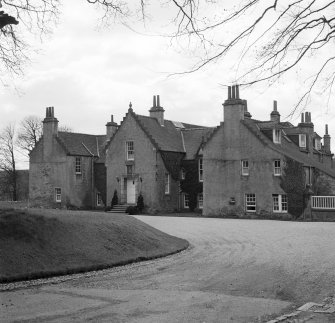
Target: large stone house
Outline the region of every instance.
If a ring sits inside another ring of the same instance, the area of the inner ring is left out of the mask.
[[[189,124],[165,119],[165,110],[160,104],[159,96],[155,96],[148,116],[136,114],[131,105],[119,126],[112,120],[106,124],[106,135],[99,136],[86,134],[60,132],[53,108],[48,108],[43,124],[43,136],[30,155],[29,196],[32,205],[85,208],[110,206],[114,193],[118,195],[119,204],[136,205],[139,195],[143,196],[146,211],[151,213],[201,209],[204,215],[234,216],[297,217],[305,212],[308,195],[335,195],[335,172],[327,125],[324,139],[315,132],[310,113],[306,112],[297,127],[288,122],[282,122],[275,102],[268,121],[253,120],[247,108],[247,101],[240,99],[238,86],[229,87],[228,98],[224,103],[224,122],[215,128]]]
[[[238,86],[229,87],[228,98],[224,103],[224,121],[214,132],[203,148],[203,156],[204,204],[203,211],[204,215],[232,215],[243,216],[255,214],[270,217],[283,217],[290,215],[297,217],[302,214],[306,206],[304,200],[305,194],[326,195],[335,194],[335,171],[333,167],[333,156],[330,150],[330,138],[327,127],[323,146],[321,145],[320,136],[314,132],[314,126],[311,120],[311,114],[306,111],[297,127],[288,122],[281,122],[276,100],[269,121],[261,121],[252,119],[247,107],[247,101],[240,99]]]
[[[138,115],[133,110],[131,104],[118,130],[109,141],[106,147],[107,193],[107,205],[111,202],[114,193],[116,190],[121,204],[135,204],[141,193],[148,211],[152,213],[159,211],[173,211],[188,208],[189,193],[181,194],[181,182],[187,181],[187,172],[192,172],[192,167],[186,171],[182,164],[193,162],[193,168],[198,175],[199,161],[201,152],[200,150],[202,143],[212,130],[212,128],[205,127],[167,120],[163,117],[165,110],[161,107],[159,96],[154,96],[149,116]],[[195,179],[200,186],[197,205],[201,209],[202,207],[202,167],[201,175]]]

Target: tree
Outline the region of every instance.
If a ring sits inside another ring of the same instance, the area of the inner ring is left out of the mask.
[[[335,19],[334,14],[335,2],[328,0],[285,0],[280,2],[276,0],[241,0],[237,2],[225,0],[220,1],[206,0],[162,0],[158,2],[166,9],[169,21],[164,22],[165,27],[168,23],[175,29],[169,36],[178,39],[179,45],[184,40],[188,47],[194,45],[197,51],[198,62],[187,71],[183,71],[179,74],[193,72],[224,59],[226,64],[234,67],[237,73],[234,81],[246,85],[267,81],[269,86],[292,70],[299,71],[299,66],[308,66],[309,72],[306,79],[306,90],[295,107],[307,102],[313,89],[325,92],[331,97],[335,78],[335,57],[334,52]],[[19,25],[8,24],[0,29],[0,74],[3,68],[16,73],[21,71],[22,64],[27,58],[26,45],[18,36],[17,28],[45,34],[51,30],[59,15],[60,0],[0,0],[0,4],[9,16],[17,18]],[[117,0],[85,0],[103,12],[103,20],[108,21],[112,19],[123,23],[137,15],[144,21],[148,20],[150,10],[154,10],[150,0],[125,1]]]
[[[4,172],[5,180],[7,186],[8,184],[8,188],[12,194],[13,201],[17,201],[17,172],[16,168],[15,147],[16,134],[15,131],[15,124],[10,124],[6,126],[0,135],[0,170]]]
[[[17,143],[20,148],[24,151],[25,151],[29,154],[31,151],[36,145],[39,139],[41,138],[43,129],[42,124],[42,119],[36,116],[31,115],[26,117],[21,121],[19,131],[18,129],[18,134]]]

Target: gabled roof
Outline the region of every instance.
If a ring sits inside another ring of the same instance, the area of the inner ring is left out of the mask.
[[[199,150],[204,142],[206,142],[214,130],[216,128],[190,128],[188,129],[183,129],[181,132],[184,142],[185,149],[186,151],[186,155],[185,159],[187,160],[194,159]]]
[[[330,176],[335,177],[335,170],[327,167],[323,164],[308,156],[307,154],[300,151],[299,147],[290,140],[287,140],[284,136],[282,139],[281,144],[276,144],[265,135],[260,129],[258,121],[250,119],[247,119],[240,122],[261,141],[272,149],[288,157],[301,163],[305,166],[309,166],[317,168]]]
[[[58,136],[56,137],[58,141],[62,146],[65,150],[68,155],[85,156],[92,156],[92,153],[95,157],[99,157],[103,155],[103,150],[106,137],[105,135],[94,135],[78,133],[66,132],[58,132]]]

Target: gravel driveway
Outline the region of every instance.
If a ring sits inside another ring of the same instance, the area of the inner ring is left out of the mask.
[[[250,220],[137,216],[137,218],[165,232],[188,240],[191,244],[191,248],[177,255],[161,259],[85,275],[79,275],[39,285],[0,293],[2,306],[0,316],[0,321],[59,322],[79,322],[83,321],[104,322],[258,322],[265,321],[277,313],[285,312],[307,302],[318,302],[327,296],[334,295],[335,277],[335,223],[308,223]]]

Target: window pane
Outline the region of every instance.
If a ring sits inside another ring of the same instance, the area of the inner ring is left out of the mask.
[[[165,173],[165,193],[168,194],[169,194],[170,177],[169,173]]]
[[[256,210],[256,195],[254,194],[245,194],[245,199],[246,211],[255,212]]]
[[[76,174],[80,174],[81,172],[81,159],[80,157],[76,157],[75,160],[75,170]]]
[[[199,160],[199,181],[203,181],[203,160],[201,157]]]
[[[127,141],[126,144],[127,160],[134,160],[134,142],[132,141]]]

